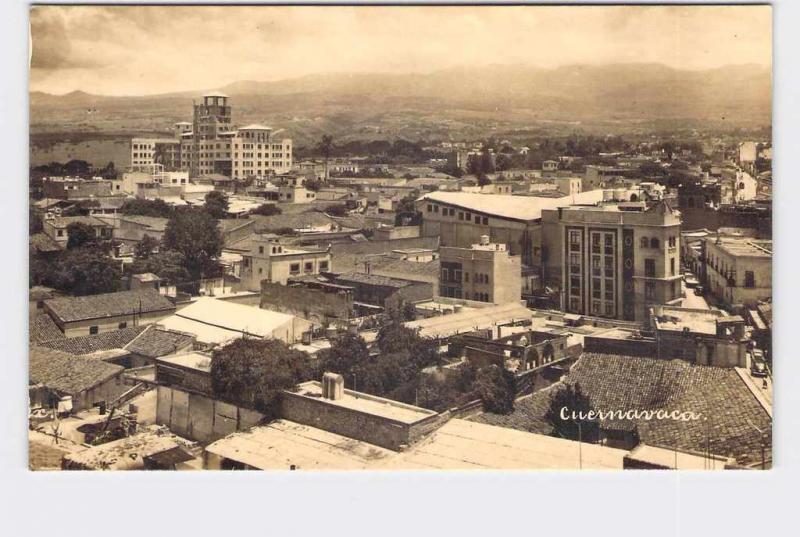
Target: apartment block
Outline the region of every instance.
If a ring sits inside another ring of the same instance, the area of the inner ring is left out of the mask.
[[[542,211],[542,254],[544,261],[543,271],[548,283],[556,285],[561,289],[562,308],[571,313],[637,321],[647,320],[650,306],[662,304],[671,305],[681,297],[680,248],[680,214],[663,201],[648,206],[644,201],[586,206],[574,206]]]

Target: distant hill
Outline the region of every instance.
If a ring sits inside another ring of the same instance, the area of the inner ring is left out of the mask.
[[[703,71],[678,70],[659,64],[619,64],[600,66],[576,65],[547,69],[518,65],[455,68],[426,74],[324,74],[270,82],[238,81],[218,89],[230,95],[236,123],[263,121],[285,129],[298,139],[318,137],[321,132],[331,132],[340,137],[433,136],[456,129],[475,129],[523,127],[545,121],[592,122],[642,122],[668,120],[699,122],[713,121],[736,126],[768,125],[771,121],[771,71],[757,65],[734,65]],[[169,129],[174,121],[187,120],[191,115],[191,99],[201,97],[203,90],[138,97],[97,96],[78,91],[59,96],[38,92],[30,92],[32,132],[88,130],[102,132],[133,132]]]

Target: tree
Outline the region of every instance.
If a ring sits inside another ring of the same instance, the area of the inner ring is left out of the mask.
[[[224,192],[218,191],[211,191],[206,194],[204,208],[214,219],[222,219],[226,217],[229,206],[228,196]]]
[[[349,331],[342,331],[331,337],[331,347],[322,352],[320,361],[324,370],[337,373],[344,375],[346,379],[353,369],[368,362],[369,358],[369,354],[365,340],[357,334]]]
[[[247,338],[240,338],[213,352],[211,360],[211,379],[213,392],[219,398],[241,406],[253,409],[263,413],[270,419],[278,416],[280,402],[284,390],[292,390],[298,383],[312,379],[313,372],[306,353],[292,349],[282,341],[274,339],[267,340]]]
[[[574,440],[580,440],[586,442],[597,442],[599,438],[599,424],[597,420],[582,420],[573,418],[573,412],[586,414],[595,410],[588,396],[582,392],[580,384],[576,383],[575,385],[565,384],[552,395],[549,408],[544,418],[553,426],[552,436],[559,436],[563,438]]]
[[[68,234],[67,248],[71,249],[83,246],[95,241],[96,237],[94,228],[89,225],[82,222],[72,222],[67,227],[67,236]]]
[[[491,180],[482,172],[479,172],[477,176],[477,180],[478,186],[482,186],[481,187],[486,185],[491,184]]]
[[[270,216],[282,214],[282,210],[276,204],[272,203],[265,203],[254,209],[249,212],[253,215]]]
[[[508,414],[512,412],[514,408],[515,392],[513,373],[496,365],[492,365],[481,369],[477,373],[475,383],[475,391],[482,401],[485,411],[501,414]]]
[[[381,352],[385,354],[404,352],[408,352],[418,370],[440,363],[437,345],[434,340],[420,337],[416,330],[406,327],[398,316],[394,316],[389,322],[380,328],[376,339],[376,343]]]
[[[127,215],[135,215],[156,217],[169,218],[174,212],[174,208],[161,199],[152,200],[140,199],[133,199],[125,202],[120,209],[120,212]]]
[[[92,247],[77,247],[63,252],[52,262],[43,267],[37,283],[45,285],[79,296],[111,292],[117,290],[121,277],[120,264]]]
[[[137,258],[127,267],[130,274],[152,273],[163,279],[168,283],[176,285],[184,283],[191,280],[189,273],[185,267],[185,257],[180,253],[175,251],[162,249],[157,253],[152,253],[146,258]]]
[[[328,215],[338,217],[343,217],[348,214],[348,210],[346,204],[335,204],[337,205],[332,205],[328,207],[325,211]]]
[[[322,155],[324,159],[324,164],[325,180],[327,181],[329,178],[328,165],[329,161],[333,148],[333,139],[331,135],[323,135],[319,144],[318,145],[318,150]]]
[[[33,205],[29,205],[29,235],[33,235],[39,233],[43,231],[43,226],[41,218],[34,209]]]
[[[192,279],[198,283],[201,278],[215,276],[220,273],[220,267],[215,259],[220,255],[223,244],[223,240],[216,220],[211,217],[206,211],[198,209],[188,209],[175,212],[168,222],[164,233],[163,244],[167,249],[174,250],[182,254],[184,258],[184,265]]]
[[[145,234],[139,242],[134,246],[134,255],[136,259],[147,259],[159,245],[159,241],[155,238]]]

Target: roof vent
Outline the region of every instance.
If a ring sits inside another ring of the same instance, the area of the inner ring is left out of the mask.
[[[344,393],[344,380],[342,375],[330,372],[324,372],[322,380],[322,395],[324,399],[337,400],[341,399]]]

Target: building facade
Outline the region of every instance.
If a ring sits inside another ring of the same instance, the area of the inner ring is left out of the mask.
[[[561,290],[562,307],[566,312],[642,322],[648,318],[650,306],[657,304],[671,304],[681,298],[680,250],[680,214],[663,201],[649,206],[641,202],[591,206],[575,206],[542,211],[542,248],[545,261],[544,273],[549,283],[557,285]]]
[[[330,252],[325,250],[305,250],[294,248],[289,248],[279,243],[276,238],[267,236],[262,238],[257,237],[253,240],[248,252],[242,256],[241,280],[248,291],[261,291],[261,281],[284,284],[292,277],[314,275],[330,270]]]
[[[473,244],[470,248],[444,247],[440,248],[440,268],[439,291],[440,296],[501,304],[518,301],[522,298],[521,257],[511,255],[504,244],[491,243],[488,236],[483,235],[479,244]]]
[[[709,291],[716,298],[730,308],[735,309],[753,305],[772,296],[772,241],[741,238],[722,237],[714,238],[705,238],[705,276]]]

